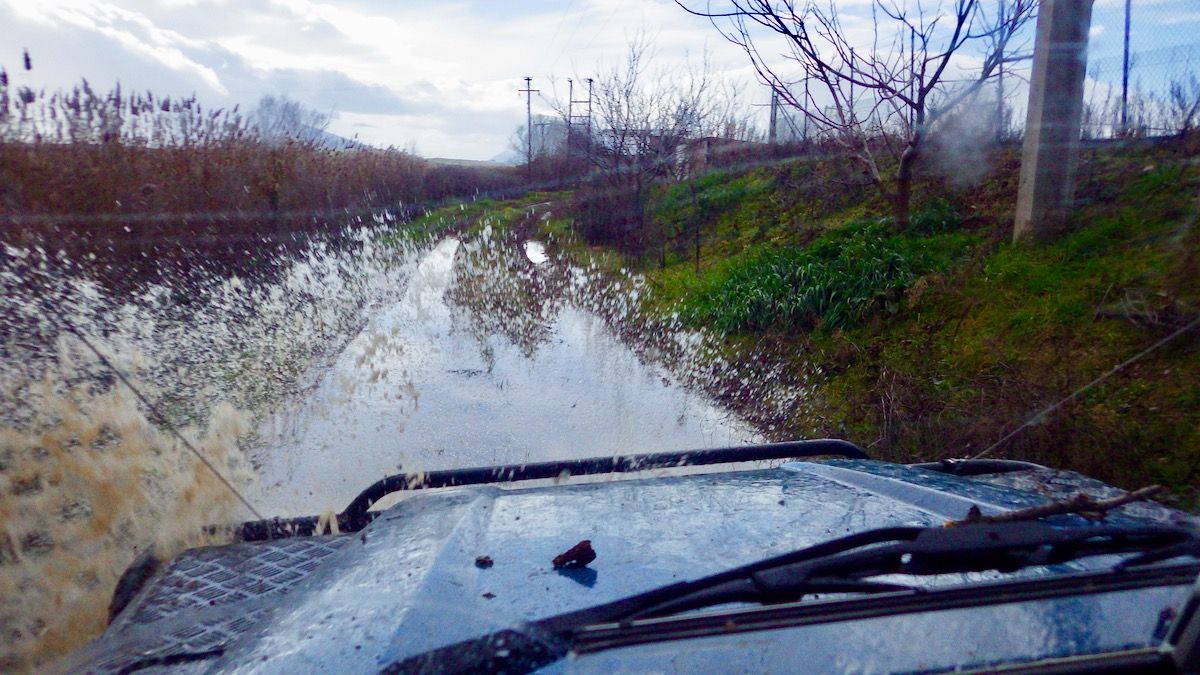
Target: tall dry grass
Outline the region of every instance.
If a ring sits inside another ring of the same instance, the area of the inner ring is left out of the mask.
[[[516,187],[521,174],[508,169],[435,165],[407,152],[348,143],[336,148],[309,136],[281,139],[268,136],[236,108],[209,110],[193,98],[156,97],[152,92],[98,91],[85,81],[69,91],[46,92],[11,85],[7,74],[0,70],[0,242],[62,250],[70,258],[89,262],[103,280],[120,285],[150,276],[165,263],[212,264],[245,274],[276,251],[316,234],[335,233],[355,218],[375,209],[388,209]]]

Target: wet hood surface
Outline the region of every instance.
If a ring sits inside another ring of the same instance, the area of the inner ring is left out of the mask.
[[[855,532],[896,525],[938,525],[964,516],[973,503],[986,513],[1044,503],[1045,497],[1013,488],[886,463],[852,460],[829,462],[796,462],[774,469],[526,488],[462,488],[414,495],[388,510],[365,530],[335,539],[338,546],[287,592],[199,610],[228,617],[254,610],[254,626],[227,638],[222,656],[182,666],[186,669],[279,672],[325,671],[376,672],[381,666],[438,647],[571,610],[581,609],[675,582],[692,579]],[[553,570],[552,558],[584,539],[590,540],[598,556],[586,569]],[[164,626],[116,624],[93,650],[107,641],[128,651],[148,631],[161,634]],[[1164,598],[1146,595],[1147,605],[1126,602],[1120,606],[1151,623],[1123,621],[1121,629],[1151,633]],[[170,619],[171,626],[188,619],[185,611]],[[991,578],[995,575],[963,575],[962,580]],[[482,555],[492,559],[491,567],[476,564]],[[979,621],[996,621],[982,612]],[[1158,519],[1173,517],[1165,508]],[[574,665],[586,670],[586,658]]]

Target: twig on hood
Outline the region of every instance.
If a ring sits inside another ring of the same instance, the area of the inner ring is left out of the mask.
[[[1070,498],[1045,504],[989,516],[983,516],[978,506],[972,506],[965,518],[957,521],[947,521],[946,526],[951,527],[961,525],[995,523],[1034,520],[1049,516],[1073,513],[1081,515],[1090,520],[1103,520],[1109,511],[1132,502],[1146,500],[1165,492],[1165,487],[1158,485],[1152,485],[1109,499],[1098,499],[1082,492]]]

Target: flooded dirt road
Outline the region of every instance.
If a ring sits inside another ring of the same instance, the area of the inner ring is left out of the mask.
[[[0,670],[27,670],[81,646],[104,630],[109,599],[122,571],[145,550],[165,560],[187,547],[228,542],[224,526],[258,517],[315,515],[343,509],[362,488],[384,475],[399,472],[699,448],[759,440],[754,429],[698,391],[710,383],[747,380],[679,363],[704,363],[702,337],[669,325],[650,329],[637,321],[640,279],[573,265],[539,242],[482,227],[439,242],[399,235],[393,221],[382,218],[350,228],[339,246],[316,245],[272,261],[273,274],[248,281],[231,274],[199,281],[175,274],[132,295],[108,289],[78,269],[51,263],[45,252],[7,249],[0,265],[0,512],[0,629],[10,638],[0,645]],[[238,489],[258,514],[251,513],[229,487]]]
[[[251,498],[266,515],[301,515],[341,509],[365,486],[387,473],[709,447],[754,440],[753,430],[697,395],[677,385],[664,367],[645,363],[614,335],[603,319],[536,281],[557,272],[537,242],[483,241],[472,250],[457,239],[445,239],[419,261],[400,300],[376,313],[322,376],[310,395],[276,412],[264,425],[264,443],[254,454],[260,481]],[[520,302],[505,302],[505,294],[524,296]],[[476,286],[473,297],[465,289]]]

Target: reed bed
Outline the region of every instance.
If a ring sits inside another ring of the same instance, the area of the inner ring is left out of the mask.
[[[514,189],[520,181],[519,172],[504,168],[435,165],[402,150],[332,142],[327,134],[268,132],[238,109],[207,109],[194,98],[157,97],[151,92],[99,91],[85,81],[68,91],[45,92],[11,85],[7,73],[0,72],[0,242],[86,263],[99,278],[111,285],[121,286],[146,280],[167,267],[216,266],[247,275],[281,249],[305,243],[312,237],[332,234],[372,214],[486,192]]]

